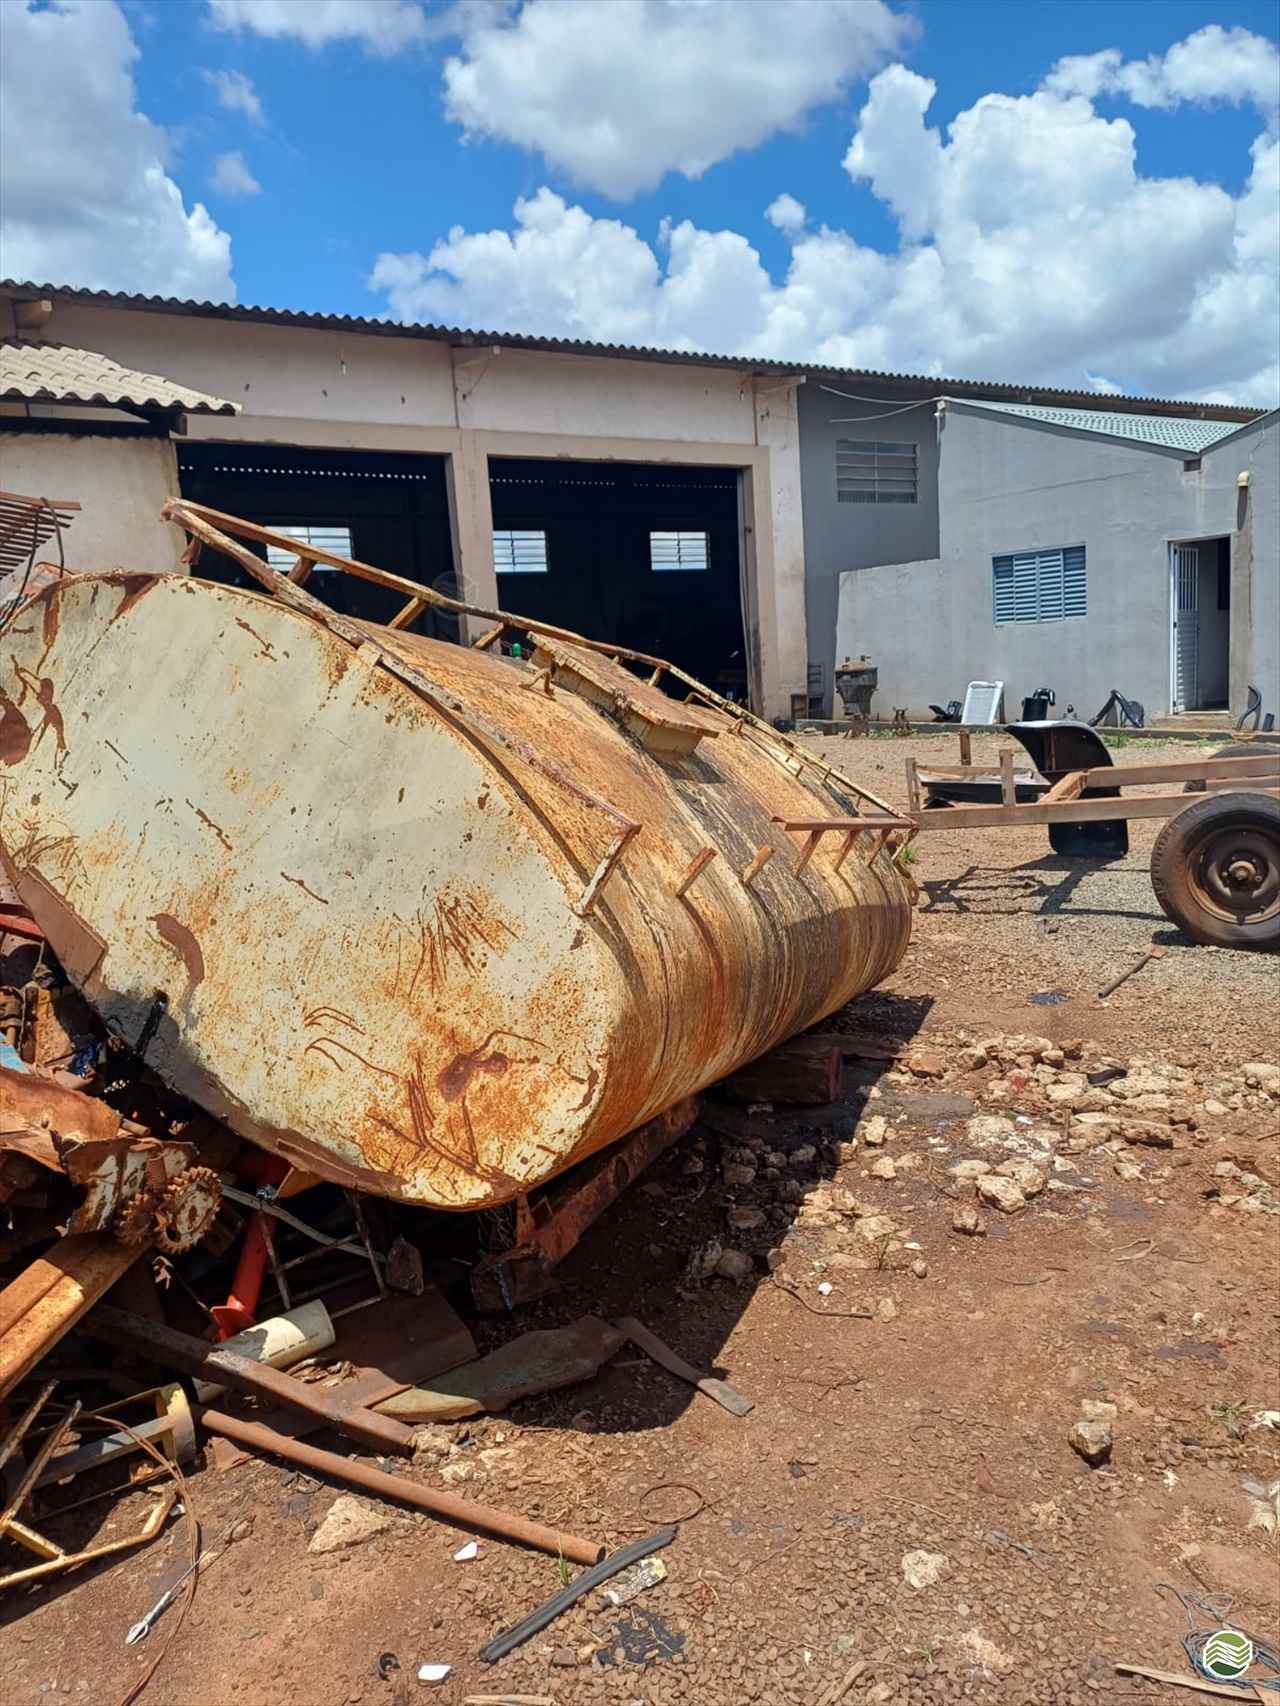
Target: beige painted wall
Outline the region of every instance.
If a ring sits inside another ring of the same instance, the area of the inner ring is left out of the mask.
[[[486,458],[510,455],[710,464],[747,471],[747,561],[754,579],[749,598],[759,636],[758,680],[765,714],[785,714],[806,683],[800,466],[794,387],[755,381],[748,366],[741,371],[507,350],[459,349],[422,339],[276,326],[59,303],[43,335],[238,402],[241,417],[190,417],[191,438],[444,454],[451,458],[450,483],[457,571],[469,602],[496,603]]]
[[[0,433],[0,490],[79,502],[81,511],[63,537],[68,566],[83,572],[121,567],[148,572],[180,572],[185,539],[179,530],[158,520],[162,503],[178,491],[176,455],[171,441],[157,438],[107,438],[57,434]],[[39,554],[56,562],[56,542]]]

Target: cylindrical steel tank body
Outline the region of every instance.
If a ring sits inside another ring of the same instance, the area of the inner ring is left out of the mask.
[[[166,1081],[248,1138],[323,1176],[409,1201],[462,1211],[500,1203],[550,1177],[838,1008],[893,969],[909,940],[911,884],[870,833],[807,840],[773,821],[844,818],[858,805],[758,727],[700,709],[701,731],[663,729],[662,709],[629,717],[562,661],[551,677],[485,652],[361,624],[359,645],[271,597],[187,577],[114,574],[67,579],[21,610],[0,648],[0,841],[12,878],[70,974],[106,1020]],[[605,856],[630,832],[612,868]]]

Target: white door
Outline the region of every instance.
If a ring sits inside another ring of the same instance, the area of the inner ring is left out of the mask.
[[[1172,709],[1177,712],[1193,709],[1199,705],[1198,671],[1199,616],[1198,607],[1199,557],[1198,545],[1174,545],[1170,546],[1172,631],[1171,644]]]

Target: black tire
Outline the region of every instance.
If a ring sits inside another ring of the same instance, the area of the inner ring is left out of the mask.
[[[1280,740],[1259,739],[1236,742],[1219,749],[1210,755],[1211,759],[1230,758],[1241,758],[1262,753],[1272,753],[1280,757]],[[1203,793],[1207,790],[1204,780],[1194,780],[1184,783],[1183,792],[1190,793]]]
[[[1165,914],[1192,939],[1203,944],[1259,951],[1280,950],[1280,800],[1266,794],[1234,792],[1209,795],[1179,811],[1163,826],[1151,854],[1151,875],[1154,891]]]

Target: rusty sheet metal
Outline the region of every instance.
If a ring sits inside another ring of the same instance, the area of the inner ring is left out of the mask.
[[[909,938],[911,886],[878,835],[825,834],[811,857],[775,820],[848,819],[859,807],[818,764],[802,763],[764,730],[707,708],[694,752],[650,751],[611,709],[512,660],[344,619],[190,577],[114,574],[70,580],[35,597],[15,624],[0,675],[8,740],[0,759],[0,844],[12,879],[70,974],[110,1028],[169,1083],[245,1136],[326,1178],[450,1210],[488,1207],[528,1190],[833,1011],[896,966]],[[681,894],[681,881],[709,847],[715,853]]]

